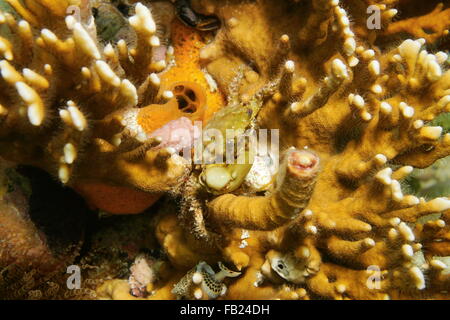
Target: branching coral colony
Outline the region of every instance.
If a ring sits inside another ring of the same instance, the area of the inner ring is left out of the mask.
[[[0,18],[2,25],[1,50],[0,155],[10,161],[40,167],[81,192],[95,206],[102,207],[97,195],[106,189],[136,200],[138,207],[121,206],[116,213],[138,212],[151,205],[163,192],[181,200],[161,208],[148,225],[164,254],[164,260],[137,255],[129,280],[109,280],[97,287],[97,298],[198,299],[362,299],[447,298],[450,285],[450,199],[445,196],[427,200],[402,191],[401,181],[415,168],[425,168],[450,154],[450,135],[429,122],[450,109],[450,71],[446,71],[449,56],[443,51],[429,52],[426,46],[435,46],[438,38],[448,34],[450,10],[440,5],[429,15],[441,17],[432,21],[423,17],[394,22],[398,7],[409,1],[281,1],[269,0],[246,1],[192,0],[192,9],[204,16],[216,16],[222,24],[214,38],[195,56],[207,72],[201,82],[191,82],[170,73],[175,67],[182,75],[183,65],[173,66],[172,52],[159,28],[168,28],[170,23],[155,24],[158,11],[165,18],[173,8],[157,2],[130,4],[129,39],[105,44],[97,38],[89,1],[8,1]],[[195,135],[194,120],[205,120],[206,128],[223,132],[227,129],[279,129],[281,161],[277,172],[259,158],[253,164],[205,164],[193,166],[177,153],[194,142],[169,133],[181,127]],[[215,86],[212,77],[229,100],[213,115],[205,102]],[[380,31],[366,31],[366,9],[371,4],[380,11]],[[410,32],[419,38],[398,40],[407,23],[422,23]],[[69,5],[79,5],[80,20],[66,14]],[[420,33],[418,28],[434,30],[433,36]],[[391,36],[399,38],[387,45]]]

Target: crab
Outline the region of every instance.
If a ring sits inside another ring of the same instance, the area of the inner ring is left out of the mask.
[[[262,190],[260,185],[252,189],[249,185],[253,179],[247,179],[251,175],[259,176],[253,171],[270,170],[260,161],[254,166],[254,161],[259,155],[255,148],[257,144],[245,143],[248,136],[256,137],[255,132],[258,127],[258,115],[269,98],[273,97],[283,84],[284,79],[292,72],[292,63],[288,61],[273,78],[252,95],[245,94],[240,95],[240,88],[246,66],[241,66],[229,87],[227,105],[216,113],[204,128],[202,141],[194,143],[194,165],[186,183],[182,184],[179,192],[181,199],[181,212],[179,216],[183,222],[184,227],[198,239],[220,247],[220,238],[211,225],[221,225],[221,221],[228,225],[256,230],[274,228],[286,222],[286,217],[299,213],[307,204],[310,194],[309,178],[312,182],[318,171],[319,159],[313,152],[294,148],[289,148],[285,151],[280,169],[271,172],[270,183]],[[290,192],[304,192],[305,196],[293,197],[297,200],[287,203],[284,199],[286,190]],[[250,205],[247,217],[241,215],[239,206],[231,205],[233,201],[243,201],[242,206]],[[231,201],[228,205],[222,206],[220,201]],[[282,212],[277,218],[277,212]],[[202,160],[199,164],[195,161]],[[264,197],[263,192],[268,192]]]
[[[204,129],[203,139],[195,145],[194,162],[200,160],[201,164],[194,167],[187,182],[183,187],[181,216],[188,219],[193,218],[194,230],[200,238],[209,238],[211,234],[205,227],[203,218],[205,199],[236,191],[240,188],[252,167],[251,151],[248,144],[239,143],[240,137],[236,135],[227,138],[227,130],[233,129],[235,133],[244,133],[248,130],[254,130],[257,126],[257,116],[267,98],[273,95],[280,81],[280,77],[262,88],[252,97],[239,97],[239,88],[243,78],[245,66],[241,66],[230,85],[227,105],[214,114],[213,118],[209,120]],[[226,161],[232,163],[224,163],[223,158],[230,145],[235,152],[231,156],[233,161]],[[244,161],[237,161],[238,156],[245,156]]]
[[[250,97],[245,95],[242,97],[239,96],[239,89],[244,73],[244,67],[240,67],[238,74],[232,82],[230,86],[227,106],[218,111],[205,127],[203,161],[202,169],[199,175],[199,183],[210,193],[216,195],[227,193],[235,191],[241,186],[252,167],[254,160],[255,153],[248,144],[243,143],[243,137],[252,135],[257,127],[257,116],[263,105],[266,99],[274,94],[280,82],[279,77],[262,88],[254,95]],[[231,154],[226,154],[226,164],[222,163],[226,152]]]

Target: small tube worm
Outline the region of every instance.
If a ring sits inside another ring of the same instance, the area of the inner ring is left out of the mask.
[[[319,159],[317,155],[310,151],[291,148],[284,155],[276,183],[274,192],[270,195],[266,196],[238,196],[231,194],[226,194],[218,197],[208,204],[208,220],[219,225],[225,224],[233,227],[237,227],[252,230],[271,230],[280,226],[296,217],[307,205],[312,194],[319,169]]]

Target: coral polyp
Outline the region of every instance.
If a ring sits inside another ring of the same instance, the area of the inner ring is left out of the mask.
[[[18,183],[6,174],[1,186],[0,268],[7,270],[15,260],[28,266],[13,272],[33,281],[16,290],[13,279],[0,279],[20,298],[69,298],[60,276],[53,276],[78,259],[85,281],[80,297],[106,299],[296,299],[447,299],[450,286],[450,203],[447,158],[450,154],[450,136],[447,116],[450,111],[450,77],[448,49],[449,5],[416,1],[288,0],[225,1],[211,0],[138,2],[46,0],[2,1],[0,20],[0,154],[10,170],[35,167],[45,170],[66,191],[74,188],[89,206],[79,209],[85,220],[59,256],[51,246],[53,229],[41,229],[26,209],[24,191],[7,191]],[[49,280],[60,285],[53,295],[42,293]],[[42,282],[36,283],[33,274],[42,275]],[[79,251],[86,236],[89,244]],[[26,241],[20,242],[17,235],[24,235]]]

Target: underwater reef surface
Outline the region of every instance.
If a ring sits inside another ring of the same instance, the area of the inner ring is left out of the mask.
[[[403,0],[253,0],[131,1],[121,0],[0,0],[0,299],[450,299],[450,136],[449,5],[437,1]],[[253,153],[251,142],[239,144],[238,137],[221,141],[230,129],[240,132],[264,132],[279,145],[277,150],[266,147],[266,153]],[[235,148],[226,156],[238,161],[241,153],[252,163],[213,161],[230,142]],[[192,162],[200,146],[203,162]]]

